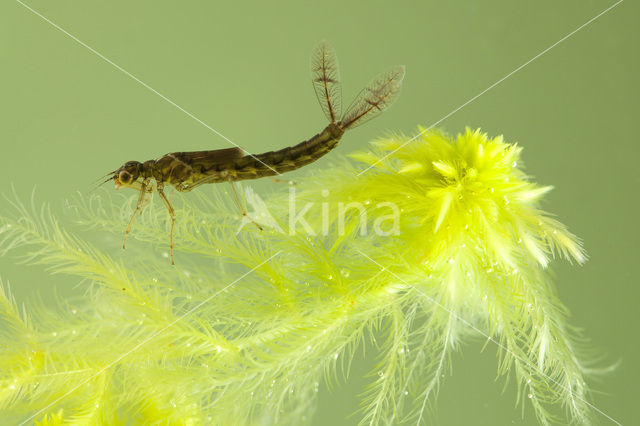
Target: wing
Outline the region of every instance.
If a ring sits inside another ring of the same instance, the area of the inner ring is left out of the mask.
[[[204,151],[181,152],[177,152],[169,154],[168,155],[195,169],[203,168],[208,169],[213,166],[230,162],[244,156],[243,150],[237,147],[230,148]]]
[[[343,129],[356,127],[377,116],[390,106],[395,101],[400,90],[405,73],[405,66],[397,66],[379,75],[364,88],[348,108],[341,122]]]
[[[334,49],[323,40],[313,51],[311,59],[311,72],[313,85],[316,95],[325,115],[334,124],[341,115],[341,92],[340,79],[337,58]]]

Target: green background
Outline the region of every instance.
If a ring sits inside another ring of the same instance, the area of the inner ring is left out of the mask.
[[[312,136],[326,124],[309,83],[308,54],[318,41],[325,38],[338,50],[346,104],[376,72],[395,64],[406,64],[407,74],[400,100],[380,118],[349,133],[334,155],[345,155],[390,130],[414,133],[418,124],[427,126],[436,122],[613,4],[609,1],[466,2],[458,1],[302,1],[272,2],[29,0],[28,5],[249,151],[258,152],[281,148]],[[622,424],[633,424],[638,420],[639,329],[638,248],[638,159],[640,150],[635,128],[639,114],[638,53],[638,4],[627,0],[440,123],[453,134],[468,126],[481,127],[491,135],[501,134],[523,146],[527,170],[539,183],[555,185],[544,206],[583,239],[591,260],[581,267],[561,262],[553,263],[560,295],[572,312],[571,323],[582,328],[606,363],[621,362],[616,371],[593,383],[596,406]],[[176,150],[197,150],[229,147],[227,142],[15,1],[0,2],[0,192],[10,195],[12,184],[24,200],[36,185],[37,203],[47,201],[60,213],[65,198],[90,190],[92,181],[129,160],[148,160]],[[446,378],[438,400],[437,425],[483,425],[536,424],[531,411],[515,407],[514,387],[496,381],[496,348],[471,342],[454,357],[452,375]],[[14,258],[0,259],[0,277],[10,282],[19,299],[26,301],[36,293],[82,293],[82,286],[65,276],[50,277],[36,267],[16,266]],[[348,425],[356,423],[357,393],[362,391],[360,376],[372,363],[363,359],[343,388],[322,392],[316,424]],[[8,209],[8,201],[0,200],[0,210]],[[598,415],[599,424],[615,424]],[[311,167],[322,167],[324,159]]]

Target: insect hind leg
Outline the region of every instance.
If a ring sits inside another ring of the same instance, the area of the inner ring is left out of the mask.
[[[235,200],[237,205],[240,210],[242,216],[246,218],[252,223],[261,231],[263,230],[262,226],[260,225],[251,218],[247,213],[242,204],[231,179],[229,179],[229,183],[231,187],[234,196],[234,200]]]

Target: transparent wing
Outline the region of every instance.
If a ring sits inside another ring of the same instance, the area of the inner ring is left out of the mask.
[[[396,66],[373,79],[359,94],[349,107],[341,121],[343,129],[353,128],[362,124],[377,116],[390,106],[395,101],[400,90],[405,73],[405,66]]]
[[[334,124],[341,115],[341,92],[340,79],[337,59],[335,50],[323,40],[313,51],[311,59],[311,70],[313,86],[318,100],[327,118]]]

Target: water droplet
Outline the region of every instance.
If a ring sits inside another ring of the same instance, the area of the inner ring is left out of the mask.
[[[469,271],[468,273],[467,271],[466,276],[470,278],[472,275]]]
[[[8,387],[13,390],[14,388],[15,390],[15,385],[12,384]]]
[[[405,396],[409,394],[408,390],[407,392],[406,390],[404,393]]]
[[[52,334],[55,338],[57,336],[57,332],[53,332]]]
[[[515,160],[512,164],[512,168],[513,168],[517,167],[517,163]]]
[[[331,280],[333,280],[333,275],[328,275],[328,279]]]
[[[370,200],[366,200],[364,203],[365,205],[369,205],[370,204]]]
[[[169,253],[167,252],[163,252],[162,255],[164,258],[168,258],[169,257]]]
[[[175,408],[178,406],[172,401],[170,401],[170,404]]]
[[[152,281],[154,282],[157,282],[158,280],[158,279],[154,277],[153,279],[152,277]]]
[[[77,310],[76,309],[73,309],[71,310],[72,314],[75,314],[73,315],[77,314]]]
[[[533,307],[532,303],[528,303],[527,306],[527,308],[531,310]],[[530,379],[529,380],[530,382]]]
[[[338,358],[338,353],[335,353],[333,356],[334,360],[337,360]]]
[[[533,381],[529,378],[530,379],[527,379],[526,383],[529,384]]]
[[[448,262],[449,264],[453,264],[454,263],[454,259],[452,258],[450,258]]]
[[[74,329],[73,331],[72,329],[72,334],[75,335],[76,335],[77,331]]]
[[[494,193],[494,188],[490,188],[490,192],[493,193]]]
[[[557,230],[553,230],[553,234],[557,234]]]
[[[346,268],[344,268],[340,270],[342,276],[346,278],[348,278],[350,275],[350,270]]]
[[[532,399],[533,398],[533,394],[529,393],[528,396],[529,399]]]
[[[384,378],[384,373],[383,371],[379,371],[378,374],[379,377]]]
[[[311,349],[311,345],[308,345],[307,347],[307,351],[310,351]]]
[[[220,346],[216,346],[216,350],[218,354],[219,353],[221,352],[221,348]]]

